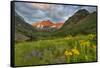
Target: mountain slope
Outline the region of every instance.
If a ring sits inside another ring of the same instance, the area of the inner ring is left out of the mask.
[[[64,36],[68,34],[69,34],[73,35],[83,33],[81,34],[95,33],[96,33],[96,21],[97,23],[96,18],[96,12],[90,14],[86,12],[88,11],[85,11],[86,15],[83,16],[79,13],[84,12],[82,11],[80,12],[80,10],[74,14],[71,18],[68,19],[70,20],[67,20],[62,28],[58,31],[56,31],[54,35],[60,36]],[[76,14],[78,14],[78,12],[80,16],[76,16]],[[84,13],[82,13],[82,14],[83,14]],[[75,18],[76,17],[76,20]]]
[[[89,12],[87,11],[88,10],[82,9],[78,11],[66,21],[65,20],[65,24],[64,25],[72,24],[72,25],[77,23],[79,21],[86,17],[88,14],[89,16]],[[67,27],[65,26],[63,26],[62,28]]]
[[[36,32],[37,32],[30,24],[26,23],[22,17],[20,17],[16,12],[15,19],[15,40],[18,40],[16,41],[20,40],[24,40],[31,39],[31,37],[35,37],[34,34]],[[21,36],[20,37],[20,38],[17,37]]]

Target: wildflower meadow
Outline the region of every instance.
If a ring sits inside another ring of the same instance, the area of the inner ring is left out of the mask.
[[[41,40],[29,42],[24,42],[16,43],[15,50],[15,62],[16,60],[15,64],[18,65],[35,65],[50,64],[68,63],[72,63],[85,62],[89,62],[96,61],[96,50],[97,46],[95,45],[97,45],[96,40],[96,36],[95,34],[81,35],[82,34],[74,36],[69,35],[65,37],[61,38],[50,39],[46,40]]]

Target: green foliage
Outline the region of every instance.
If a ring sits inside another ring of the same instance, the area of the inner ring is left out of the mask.
[[[15,48],[15,65],[17,66],[30,65],[34,65],[49,64],[64,63],[80,62],[87,62],[96,61],[96,40],[94,41],[93,39],[97,37],[93,34],[85,35],[77,34],[79,35],[75,36],[70,35],[63,38],[57,38],[53,39],[41,40],[28,42],[24,41],[26,42],[22,42],[16,43]],[[67,56],[64,54],[67,49],[69,51],[76,48],[79,52],[79,54],[77,54],[77,51],[73,53],[71,56]],[[75,53],[75,55],[73,54]]]

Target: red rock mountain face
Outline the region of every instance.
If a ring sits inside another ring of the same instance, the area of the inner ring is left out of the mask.
[[[40,21],[32,24],[33,27],[44,29],[46,27],[48,29],[52,28],[51,29],[53,28],[58,29],[62,27],[64,23],[60,22],[54,23],[49,20],[44,20],[46,21]]]

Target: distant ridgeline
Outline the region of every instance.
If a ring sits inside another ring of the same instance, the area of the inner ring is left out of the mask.
[[[50,32],[60,29],[63,25],[65,23],[59,22],[54,23],[49,20],[42,20],[44,21],[40,21],[38,22],[32,23],[33,28],[34,27],[39,31],[46,31]]]
[[[21,41],[30,40],[34,40],[38,38],[38,39],[41,38],[46,38],[50,36],[65,36],[69,34],[74,35],[79,34],[83,34],[96,33],[96,21],[97,23],[96,16],[96,12],[90,13],[86,10],[84,9],[82,9],[78,11],[72,16],[64,23],[60,23],[62,22],[55,24],[53,23],[49,20],[42,21],[37,23],[35,23],[31,25],[25,22],[25,20],[20,16],[16,13],[15,14],[15,41]],[[50,31],[48,32],[43,32],[45,31]]]

